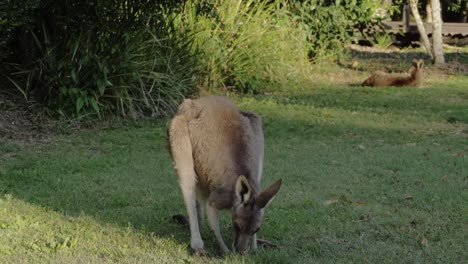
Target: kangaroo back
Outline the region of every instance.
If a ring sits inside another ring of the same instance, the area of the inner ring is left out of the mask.
[[[197,176],[197,187],[207,196],[213,192],[233,193],[236,180],[241,175],[246,176],[253,188],[258,189],[261,171],[261,161],[263,157],[263,136],[260,117],[256,114],[247,112],[242,112],[230,101],[226,98],[222,97],[209,96],[194,100],[186,100],[181,106],[178,114],[170,126],[179,130],[171,136],[171,145],[172,151],[183,151],[187,157],[185,163],[193,167]],[[231,206],[230,201],[231,197],[224,197],[222,203],[219,197],[215,197],[220,208],[221,209]],[[183,120],[185,127],[178,127],[179,120]],[[187,161],[191,153],[191,162]],[[186,137],[178,137],[182,133]]]

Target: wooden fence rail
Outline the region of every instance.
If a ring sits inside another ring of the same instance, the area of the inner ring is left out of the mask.
[[[402,32],[403,33],[418,34],[419,32],[417,28],[416,23],[410,21],[410,13],[409,6],[405,6],[403,10],[403,17],[402,21],[384,21],[384,27],[387,32],[394,33]],[[468,36],[468,23],[448,23],[444,22],[442,26],[442,33],[444,36],[453,35],[457,35],[459,34],[464,36]],[[432,34],[432,23],[424,23],[425,29],[427,34]]]

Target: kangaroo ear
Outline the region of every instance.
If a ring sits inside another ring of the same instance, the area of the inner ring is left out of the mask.
[[[243,176],[239,176],[236,183],[235,193],[237,198],[240,203],[243,203],[250,199],[251,195],[251,188],[246,177],[242,175]]]
[[[272,200],[275,196],[279,190],[282,184],[282,179],[278,179],[275,183],[271,185],[263,191],[257,196],[255,200],[257,205],[261,208],[265,208]]]
[[[424,64],[424,60],[423,59],[419,59],[419,60],[414,59],[412,63],[413,66],[420,69],[422,68]]]

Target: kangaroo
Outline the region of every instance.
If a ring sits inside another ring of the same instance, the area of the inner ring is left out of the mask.
[[[208,96],[193,100],[187,99],[179,106],[177,114],[169,123],[168,134],[170,151],[189,218],[189,224],[191,235],[191,247],[197,255],[205,256],[204,244],[200,234],[200,227],[205,209],[211,229],[213,230],[221,250],[225,253],[230,251],[224,242],[220,232],[218,216],[218,210],[230,209],[232,214],[232,223],[234,234],[232,249],[235,252],[245,253],[250,249],[257,249],[257,240],[256,235],[263,221],[264,209],[271,201],[280,189],[283,180],[278,180],[263,191],[259,190],[262,175],[264,150],[264,140],[260,116],[255,113],[241,111],[226,97]]]
[[[421,86],[423,78],[423,73],[422,69],[423,69],[424,62],[422,59],[413,61],[413,66],[410,71],[410,73],[389,73],[378,71],[374,72],[370,77],[363,82],[362,86],[376,86],[380,87],[385,86]]]

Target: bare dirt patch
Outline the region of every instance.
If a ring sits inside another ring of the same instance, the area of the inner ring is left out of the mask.
[[[31,140],[38,141],[47,141],[50,135],[55,134],[57,130],[57,122],[47,116],[38,104],[34,104],[23,102],[16,97],[8,94],[0,94],[0,140],[14,140],[27,141]]]
[[[38,125],[34,120],[36,117],[32,113],[19,110],[0,110],[0,138],[19,139],[25,139],[37,137],[41,137],[41,130]]]

